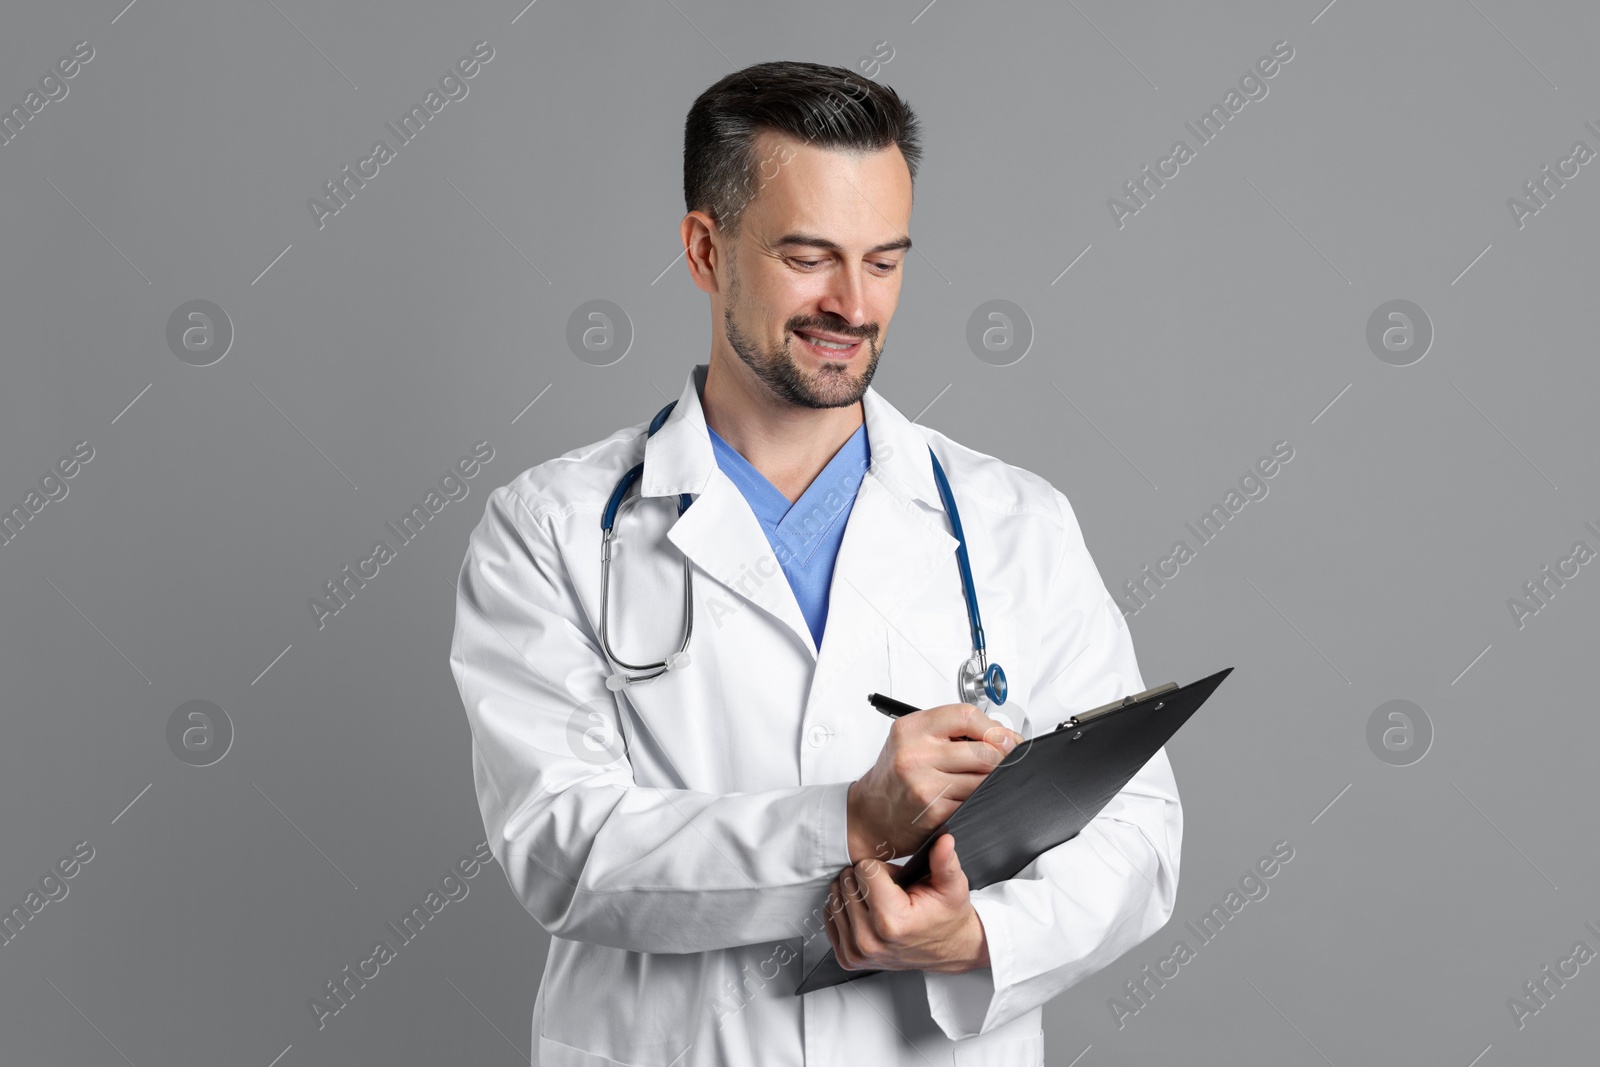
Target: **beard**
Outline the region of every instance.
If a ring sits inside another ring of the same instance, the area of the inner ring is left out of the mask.
[[[876,325],[864,334],[840,320],[817,319],[803,316],[792,319],[786,324],[785,337],[781,345],[766,349],[737,326],[733,314],[738,287],[737,272],[731,276],[724,322],[728,342],[740,359],[776,398],[792,405],[816,409],[845,407],[859,402],[872,381],[882,351],[876,342]],[[790,347],[793,334],[797,330],[815,329],[851,337],[860,337],[867,352],[864,368],[856,375],[852,365],[863,357],[859,351],[850,361],[825,361],[814,375],[802,370]]]

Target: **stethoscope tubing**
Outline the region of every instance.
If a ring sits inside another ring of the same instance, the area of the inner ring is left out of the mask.
[[[686,662],[694,621],[691,562],[685,556],[683,572],[684,631],[678,649],[664,660],[638,665],[620,659],[609,644],[608,628],[611,551],[617,517],[627,492],[642,478],[644,465],[641,460],[619,479],[602,513],[601,588],[599,628],[603,652],[620,671],[607,679],[608,688],[616,689],[633,682],[648,680]],[[929,450],[935,481],[955,539],[957,564],[966,608],[973,651],[958,683],[964,697],[985,696],[996,705],[1005,703],[1007,686],[1004,673],[997,664],[987,664],[986,641],[962,525],[952,489],[937,457],[930,446]],[[652,418],[646,437],[652,436],[663,425],[677,401],[671,401]],[[690,494],[679,494],[678,510],[681,517],[693,501]]]

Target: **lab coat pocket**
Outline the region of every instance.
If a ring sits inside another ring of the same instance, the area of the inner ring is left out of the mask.
[[[895,699],[924,708],[959,702],[958,679],[961,666],[971,654],[970,636],[963,619],[947,619],[939,615],[909,614],[893,621],[890,633],[890,673]]]
[[[889,663],[893,692],[886,694],[922,709],[961,702],[959,683],[961,668],[972,656],[971,634],[964,612],[959,610],[940,614],[908,613],[893,620],[889,635]],[[1014,627],[1009,619],[983,618],[989,662],[999,662],[1008,679],[1009,693],[1006,703],[995,710],[1006,716],[1001,721],[1027,735],[1024,707],[1028,670],[1012,655]]]

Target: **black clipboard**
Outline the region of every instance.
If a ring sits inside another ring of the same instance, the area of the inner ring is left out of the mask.
[[[946,831],[954,835],[963,869],[973,890],[1011,878],[1044,852],[1076,836],[1202,705],[1234,668],[1230,667],[1183,687],[1170,682],[1070,717],[1051,732],[1025,740],[991,771],[981,784],[892,876],[902,888],[928,877],[932,844]],[[796,990],[796,996],[880,973],[872,970],[845,970],[831,951],[805,977]]]

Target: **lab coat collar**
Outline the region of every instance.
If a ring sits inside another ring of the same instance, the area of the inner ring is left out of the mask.
[[[708,433],[699,393],[703,387],[709,364],[695,365],[667,421],[647,440],[641,494],[648,497],[689,493],[697,496],[705,492],[714,471],[720,473]],[[927,444],[917,427],[870,385],[862,400],[872,465],[870,473],[900,498],[916,500],[942,512],[943,508],[932,473]]]
[[[691,493],[695,500],[668,531],[668,537],[696,566],[788,627],[806,650],[819,657],[812,692],[819,692],[863,650],[882,640],[904,603],[919,591],[939,568],[949,568],[956,541],[949,533],[932,473],[927,444],[920,430],[869,386],[862,399],[873,466],[860,484],[837,558],[823,643],[818,650],[791,587],[776,568],[767,536],[736,485],[717,466],[698,393],[709,365],[696,365],[668,419],[646,444],[641,491],[646,498]]]

